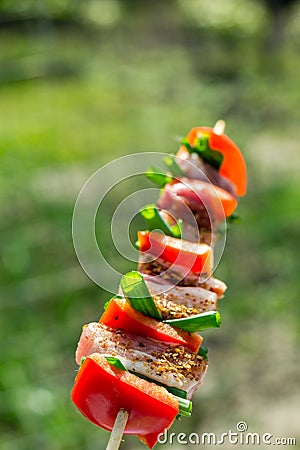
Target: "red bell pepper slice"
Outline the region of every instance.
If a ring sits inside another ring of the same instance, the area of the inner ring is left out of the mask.
[[[184,240],[168,236],[156,231],[138,231],[138,238],[139,248],[141,252],[147,252],[156,257],[159,257],[170,263],[182,266],[189,269],[190,271],[198,273],[211,273],[213,265],[213,250],[209,245],[205,244],[197,243]]]
[[[209,136],[209,144],[211,149],[218,151],[223,155],[223,160],[219,172],[223,176],[231,181],[234,185],[236,189],[236,196],[243,196],[246,194],[247,186],[247,177],[246,164],[243,156],[239,149],[236,145],[227,135],[223,134],[219,135],[214,133],[213,128],[209,127],[196,127],[191,129],[187,137],[188,142],[193,146],[194,145],[199,133],[202,133]]]
[[[71,395],[72,400],[82,414],[90,421],[104,429],[111,431],[119,409],[125,409],[129,414],[124,433],[137,435],[150,449],[157,443],[159,435],[171,426],[179,411],[177,399],[164,388],[140,378],[128,372],[116,368],[108,363],[105,358],[95,353],[86,358],[80,368],[75,380]]]
[[[148,317],[136,310],[123,298],[116,298],[111,299],[99,322],[109,327],[136,333],[138,335],[148,337],[158,341],[161,341],[176,345],[181,345],[197,353],[202,343],[202,337],[195,333],[190,333],[173,327],[167,324]]]

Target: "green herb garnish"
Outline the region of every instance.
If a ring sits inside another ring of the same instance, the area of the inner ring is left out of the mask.
[[[108,363],[119,369],[126,371],[128,370],[126,368],[118,358],[110,356],[104,356]]]
[[[220,313],[216,311],[209,311],[186,318],[165,320],[164,322],[189,332],[199,332],[211,328],[220,327],[222,321]]]
[[[122,276],[120,283],[121,288],[126,299],[131,305],[135,309],[143,314],[161,321],[162,317],[156,306],[142,275],[136,271],[132,271]]]
[[[184,177],[185,175],[185,174],[180,167],[176,161],[175,156],[176,155],[171,154],[170,155],[164,158],[163,161],[170,171],[175,178],[180,177]]]
[[[203,359],[207,361],[208,359],[208,350],[206,346],[202,345],[201,344],[199,351],[198,350],[198,355],[202,357]]]
[[[158,185],[158,186],[163,188],[165,185],[171,182],[173,178],[159,169],[153,166],[145,173],[145,174],[148,179]]]
[[[218,170],[219,170],[222,164],[224,157],[219,151],[214,150],[210,148],[209,143],[209,136],[204,134],[200,134],[196,140],[193,146],[190,144],[186,138],[182,139],[182,145],[186,147],[187,150],[191,153],[196,153],[206,162]]]
[[[144,207],[140,212],[140,213],[147,223],[147,229],[150,231],[156,230],[160,230],[165,234],[171,236],[176,237],[170,226],[162,217],[159,211],[155,204],[149,204]]]
[[[173,237],[180,238],[181,236],[181,226],[182,220],[175,225],[171,226],[164,220],[155,204],[149,204],[144,207],[140,212],[140,213],[147,223],[147,229],[150,231],[157,230],[161,230],[165,234]]]

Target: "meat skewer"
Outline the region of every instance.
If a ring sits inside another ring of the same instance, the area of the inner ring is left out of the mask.
[[[138,244],[140,252],[138,270],[127,273],[121,278],[119,294],[108,302],[99,321],[84,326],[76,353],[76,361],[80,366],[72,392],[72,400],[85,417],[95,424],[112,431],[107,450],[118,450],[123,434],[136,434],[150,449],[155,445],[160,434],[170,427],[178,414],[191,416],[191,397],[201,383],[207,368],[207,350],[202,344],[202,338],[197,332],[213,327],[220,327],[221,317],[217,310],[218,299],[222,298],[226,289],[225,283],[213,277],[213,247],[218,237],[218,226],[236,209],[238,196],[246,195],[246,171],[244,159],[235,145],[224,133],[225,121],[218,121],[213,129],[206,127],[193,128],[183,142],[176,156],[170,155],[166,162],[171,174],[149,173],[148,177],[159,181],[162,190],[157,205],[148,205],[140,212],[147,221],[148,230],[138,232]]]

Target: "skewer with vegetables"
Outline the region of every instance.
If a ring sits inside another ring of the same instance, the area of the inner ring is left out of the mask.
[[[108,302],[99,321],[84,326],[76,352],[76,361],[80,366],[72,392],[72,400],[83,415],[93,423],[112,432],[107,449],[117,450],[123,434],[136,434],[150,449],[156,444],[160,434],[170,427],[178,415],[190,416],[192,409],[192,396],[201,384],[207,368],[207,350],[199,333],[209,328],[220,327],[221,317],[218,311],[218,301],[225,293],[226,285],[213,277],[213,249],[218,236],[218,226],[235,211],[238,197],[246,194],[246,168],[244,160],[238,148],[224,133],[225,122],[219,120],[214,128],[203,127],[193,128],[184,140],[176,156],[171,155],[164,160],[168,170],[165,174],[154,168],[148,170],[147,177],[162,188],[158,203],[146,206],[140,211],[147,224],[147,230],[138,232],[139,263],[137,271],[130,271],[121,278],[119,294]]]

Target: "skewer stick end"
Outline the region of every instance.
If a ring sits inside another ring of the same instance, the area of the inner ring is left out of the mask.
[[[213,129],[213,133],[220,136],[220,135],[224,134],[225,129],[226,125],[225,121],[223,120],[218,120],[214,126]]]
[[[120,409],[116,417],[116,418],[110,437],[107,445],[106,450],[118,450],[121,443],[122,437],[129,415],[129,414],[126,410],[122,409]]]

